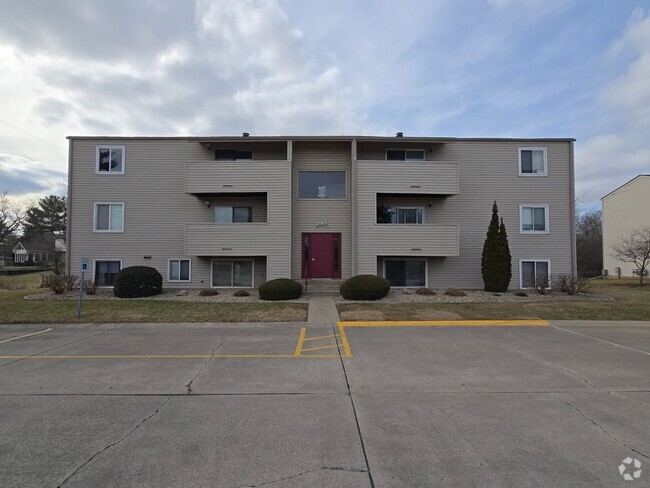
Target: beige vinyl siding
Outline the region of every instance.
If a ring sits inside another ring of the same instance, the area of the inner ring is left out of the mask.
[[[301,279],[301,233],[311,232],[341,233],[341,276],[344,280],[352,275],[351,262],[351,220],[350,197],[350,176],[351,142],[315,142],[293,141],[292,226],[292,278]],[[298,171],[346,171],[346,200],[297,199]],[[329,224],[325,227],[315,227],[318,221],[325,221]]]
[[[562,141],[535,144],[547,147],[548,161],[548,176],[520,177],[518,169],[518,148],[531,145],[512,141],[450,141],[434,149],[431,154],[443,161],[459,161],[459,194],[446,197],[438,197],[430,209],[425,210],[425,222],[438,225],[459,225],[459,254],[445,257],[428,259],[429,286],[483,288],[480,266],[482,249],[491,215],[492,203],[496,200],[507,229],[512,257],[512,275],[511,288],[519,288],[519,259],[551,259],[552,274],[573,273],[571,228],[573,205],[571,198],[570,159],[571,143]],[[519,235],[519,205],[524,203],[543,203],[549,205],[550,233],[538,235]],[[359,214],[359,268],[356,273],[381,273],[377,257],[394,252],[386,252],[379,237],[374,245],[362,243],[363,235],[369,231],[363,228],[363,216]],[[359,200],[363,198],[364,182],[359,175]],[[377,186],[367,183],[369,193]],[[414,238],[412,248],[420,247]],[[372,219],[364,219],[367,225]],[[409,252],[406,256],[415,255]]]
[[[616,245],[621,238],[628,238],[633,229],[643,226],[650,226],[650,176],[641,175],[603,198],[602,202],[603,242],[603,265],[611,277],[615,277],[615,267],[621,267],[621,276],[632,277],[636,265],[619,261],[613,257],[612,246]]]
[[[200,288],[210,284],[211,260],[185,254],[186,224],[212,222],[213,209],[205,206],[202,199],[185,192],[186,161],[204,161],[211,165],[222,164],[214,161],[214,152],[197,143],[179,139],[117,139],[111,140],[71,139],[70,207],[68,267],[70,273],[79,274],[81,256],[87,256],[92,260],[117,259],[122,260],[122,266],[145,265],[155,267],[166,280],[168,259],[192,258],[192,281],[181,286]],[[274,263],[273,272],[276,277],[289,275],[289,251],[286,243],[289,238],[290,178],[289,163],[284,161],[284,183],[267,185],[259,191],[269,191],[269,220],[274,220],[273,232],[284,234],[283,245]],[[103,201],[124,202],[124,233],[93,233],[93,203]],[[96,145],[125,145],[125,175],[95,175],[95,161]],[[268,249],[257,249],[256,255],[266,255]],[[178,282],[169,285],[179,287]],[[258,243],[264,241],[257,236]]]

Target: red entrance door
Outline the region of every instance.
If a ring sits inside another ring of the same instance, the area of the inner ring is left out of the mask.
[[[341,235],[337,233],[305,233],[303,236],[303,255],[302,278],[340,278]]]

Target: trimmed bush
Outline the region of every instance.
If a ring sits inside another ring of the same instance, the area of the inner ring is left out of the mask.
[[[345,299],[352,300],[378,300],[385,297],[388,293],[390,289],[390,283],[387,279],[374,275],[358,275],[346,280],[340,287],[341,294]]]
[[[250,293],[248,291],[242,289],[235,291],[233,294],[233,296],[238,297],[246,297],[250,296]]]
[[[448,296],[457,297],[465,297],[466,293],[462,290],[456,289],[447,289],[444,294]]]
[[[259,293],[260,299],[272,301],[279,300],[290,300],[300,298],[303,291],[303,286],[299,283],[290,279],[281,278],[265,282],[259,288]]]
[[[432,290],[430,288],[422,287],[415,290],[415,292],[416,294],[421,295],[432,296],[437,294]]]
[[[213,289],[207,288],[209,289],[203,289],[199,292],[199,296],[216,296],[220,294],[218,290],[217,289]]]
[[[96,283],[92,280],[84,280],[83,284],[84,290],[84,292],[88,295],[95,295],[97,290],[97,287]]]
[[[50,275],[48,276],[43,276],[41,286],[49,288],[56,294],[61,294],[65,291],[72,291],[78,287],[78,277],[75,275]]]
[[[135,298],[151,296],[161,294],[162,290],[162,277],[158,271],[154,268],[145,266],[132,266],[120,270],[116,275],[114,281],[114,295],[121,298]]]

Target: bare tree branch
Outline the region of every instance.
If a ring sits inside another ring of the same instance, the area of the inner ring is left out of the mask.
[[[650,263],[650,226],[642,226],[631,231],[629,237],[621,238],[618,243],[611,247],[613,252],[612,256],[616,259],[623,262],[627,262],[635,264],[640,274],[640,284],[643,285],[644,274]]]

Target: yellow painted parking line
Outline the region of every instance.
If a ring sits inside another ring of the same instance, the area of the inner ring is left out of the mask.
[[[346,335],[344,326],[345,322],[338,322],[338,327],[339,333],[344,351],[343,357],[350,357],[352,356],[350,346]]]
[[[329,349],[343,347],[339,345],[329,345],[327,346],[322,346],[304,349],[303,348],[301,352],[303,352],[312,351],[325,349]]]
[[[299,357],[301,353],[303,344],[305,339],[306,329],[306,327],[302,327],[300,333],[298,341],[295,350],[294,355],[295,357]]]
[[[440,321],[346,321],[338,322],[340,330],[346,327],[428,327],[479,326],[550,326],[549,322],[545,320],[444,320]]]
[[[333,338],[338,336],[338,334],[331,334],[333,335],[328,335],[315,337],[305,338],[304,341],[318,340],[321,339]]]
[[[14,337],[0,341],[0,344],[28,337],[44,333],[52,330],[52,328],[49,328],[44,330],[32,333]]]
[[[294,354],[230,354],[212,355],[208,354],[196,355],[175,355],[172,354],[168,355],[34,355],[30,356],[22,355],[1,355],[0,359],[101,359],[200,359],[207,359],[211,358],[218,359],[223,358],[227,359],[250,358],[284,358],[288,359],[295,358],[326,358],[339,357],[338,355],[328,354],[313,354],[301,356],[297,356]]]

